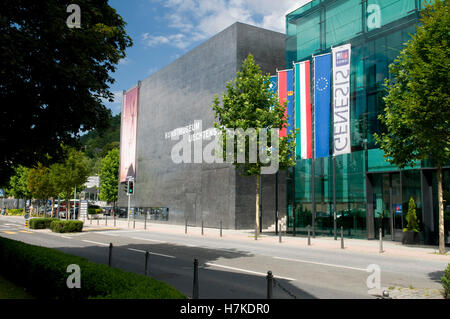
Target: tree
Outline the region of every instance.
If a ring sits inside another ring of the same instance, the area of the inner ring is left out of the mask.
[[[405,219],[407,223],[407,226],[404,231],[408,231],[419,232],[419,224],[416,213],[416,206],[413,197],[411,197],[409,201],[408,207],[408,211],[406,215]]]
[[[27,186],[27,177],[29,172],[29,168],[20,165],[14,168],[14,174],[10,178],[7,191],[9,195],[15,198],[24,198],[24,214],[26,208],[25,201],[32,196]]]
[[[259,66],[255,64],[253,56],[249,55],[243,63],[240,71],[238,71],[235,79],[227,83],[225,92],[222,96],[222,107],[218,95],[215,96],[212,107],[215,112],[216,118],[215,127],[222,132],[223,145],[226,149],[227,129],[235,129],[239,128],[243,130],[254,129],[258,135],[261,129],[282,128],[286,127],[287,123],[285,112],[286,105],[280,105],[277,96],[269,90],[270,80],[269,75],[263,75]],[[241,164],[234,152],[233,164],[242,176],[256,176],[256,212],[255,221],[256,236],[259,236],[259,205],[260,181],[261,169],[268,164],[261,161],[260,155],[267,155],[272,145],[264,145],[258,138],[245,137],[245,145],[239,143],[232,137],[235,151],[245,147],[246,159],[249,159],[249,147],[250,142],[256,143],[257,160],[253,163],[248,160]],[[279,137],[279,169],[285,169],[295,165],[294,151],[295,147],[295,131],[285,137]],[[271,141],[271,135],[269,130],[267,140]]]
[[[109,85],[115,80],[111,77],[120,59],[124,58],[126,48],[132,45],[132,40],[126,33],[124,21],[109,4],[107,0],[77,0],[76,4],[80,6],[81,28],[69,28],[66,22],[71,14],[66,11],[70,2],[63,0],[37,1],[31,0],[3,0],[0,18],[0,41],[2,48],[0,52],[0,113],[2,120],[0,124],[0,148],[2,149],[0,161],[0,184],[8,179],[12,172],[13,165],[21,164],[30,167],[40,162],[48,166],[46,154],[55,161],[62,159],[61,143],[68,145],[75,145],[80,133],[96,128],[105,129],[112,113],[103,104],[104,100],[114,101]]]
[[[66,219],[68,219],[70,211],[70,198],[75,187],[80,188],[86,182],[89,171],[86,158],[83,153],[72,148],[65,146],[63,148],[66,154],[64,163],[56,163],[51,166],[52,176],[56,188],[56,192],[61,194],[63,198],[67,200],[66,210]]]
[[[37,199],[38,201],[45,200],[45,207],[47,207],[47,202],[48,198],[53,197],[55,192],[55,188],[53,183],[50,177],[50,169],[42,164],[38,163],[37,168],[30,168],[27,178],[27,187],[30,191],[33,198]],[[38,214],[39,212],[39,203],[38,205]]]
[[[389,68],[392,78],[386,81],[387,95],[384,99],[386,104],[384,113],[379,116],[380,121],[386,128],[386,132],[379,135],[375,134],[375,139],[383,150],[388,161],[402,168],[417,161],[429,159],[435,163],[437,168],[439,216],[439,253],[445,253],[442,169],[444,164],[450,162],[450,85],[449,81],[450,69],[450,17],[450,0],[436,0],[433,4],[425,6],[421,14],[421,25],[417,27],[417,32],[407,44],[398,57]]]
[[[110,151],[104,158],[102,162],[100,174],[100,198],[105,201],[109,202],[113,202],[113,208],[118,198],[119,170],[119,165],[120,153],[119,149],[115,148]]]

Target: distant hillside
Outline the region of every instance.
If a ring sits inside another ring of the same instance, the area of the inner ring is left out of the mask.
[[[120,147],[120,131],[121,117],[120,113],[117,115],[110,118],[110,124],[109,128],[105,130],[102,135],[98,130],[93,130],[84,135],[80,137],[80,142],[83,147],[85,147],[86,153],[89,158],[102,157],[110,150],[116,147]]]

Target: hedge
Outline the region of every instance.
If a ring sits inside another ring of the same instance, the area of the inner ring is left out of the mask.
[[[8,215],[11,216],[19,216],[23,215],[23,209],[9,209],[8,211]]]
[[[88,214],[100,214],[104,211],[100,208],[89,207],[88,210]]]
[[[149,277],[94,263],[80,257],[64,253],[53,249],[31,245],[0,237],[0,273],[7,279],[26,288],[33,295],[37,298],[48,299],[84,299],[88,298],[117,299],[185,299],[187,298],[172,286]],[[81,273],[80,278],[81,287],[69,289],[66,283],[68,276],[67,267],[72,264],[79,265]]]
[[[54,232],[63,233],[77,232],[81,232],[83,227],[83,222],[78,220],[53,220],[50,224],[49,228]]]
[[[31,218],[29,222],[29,228],[32,229],[45,229],[50,228],[50,224],[55,220],[57,220],[58,219],[50,218]]]
[[[441,282],[444,289],[444,296],[445,298],[450,299],[450,264],[448,264],[448,266],[444,272],[444,276],[441,278]]]

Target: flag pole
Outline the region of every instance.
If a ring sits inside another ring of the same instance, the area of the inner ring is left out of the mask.
[[[315,238],[315,221],[316,217],[315,196],[315,154],[316,150],[315,143],[315,133],[316,129],[315,125],[313,126],[312,123],[315,123],[314,118],[315,120],[315,106],[316,102],[314,98],[314,109],[312,106],[311,114],[311,127],[315,127],[314,128],[314,130],[311,135],[313,140],[311,144],[312,148],[311,171],[311,190],[312,212],[312,224],[313,238]],[[315,71],[313,74],[313,79],[314,89],[315,91]],[[315,68],[315,56],[312,56],[312,60],[314,63],[314,70]]]

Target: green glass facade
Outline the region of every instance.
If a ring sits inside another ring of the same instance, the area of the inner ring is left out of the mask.
[[[351,154],[335,156],[334,171],[332,157],[312,160],[301,160],[298,156],[296,166],[288,175],[288,228],[304,234],[309,224],[316,235],[332,235],[334,227],[333,197],[335,191],[337,223],[338,230],[342,225],[346,236],[374,239],[378,237],[378,228],[382,228],[384,236],[389,239],[400,240],[410,196],[415,199],[418,217],[421,222],[422,238],[425,243],[434,243],[437,239],[437,215],[436,176],[432,163],[423,162],[400,171],[384,159],[383,152],[375,144],[373,134],[382,130],[377,116],[384,111],[383,96],[383,83],[389,75],[388,68],[415,31],[423,1],[415,0],[314,0],[286,16],[286,46],[287,68],[291,68],[293,62],[312,60],[312,56],[330,52],[332,47],[348,43],[352,44],[351,67]],[[446,168],[443,179],[450,180],[450,173]],[[333,170],[335,173],[335,188],[333,188]],[[448,188],[450,183],[443,183]],[[332,143],[330,133],[330,148]]]

